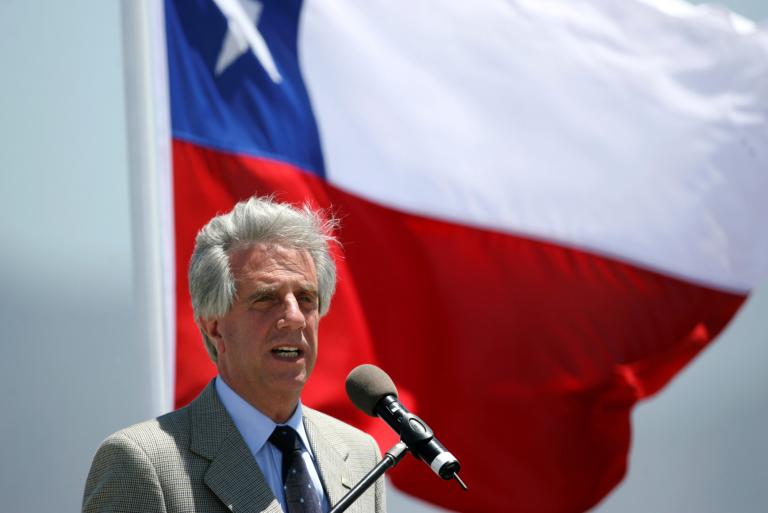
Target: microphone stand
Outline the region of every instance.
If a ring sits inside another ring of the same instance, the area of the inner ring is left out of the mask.
[[[381,461],[331,509],[329,513],[340,513],[344,511],[381,476],[388,470],[400,462],[407,452],[409,447],[402,441],[396,444],[385,453]]]

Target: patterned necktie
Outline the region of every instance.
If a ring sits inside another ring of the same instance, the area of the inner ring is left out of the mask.
[[[322,513],[319,495],[313,484],[305,462],[302,456],[302,444],[295,430],[286,426],[277,426],[268,440],[282,452],[282,476],[288,513]]]

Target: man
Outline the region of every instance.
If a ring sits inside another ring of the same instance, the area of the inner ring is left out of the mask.
[[[318,214],[307,208],[300,210],[257,196],[237,204],[230,213],[214,217],[198,234],[189,272],[190,292],[196,319],[209,353],[220,373],[190,405],[147,422],[124,429],[106,439],[97,452],[86,483],[83,512],[276,512],[326,512],[379,461],[379,453],[373,438],[354,428],[301,404],[300,395],[317,359],[319,317],[327,312],[335,286],[335,266],[328,247],[333,222],[323,222]],[[379,513],[385,511],[383,482],[380,478],[349,510]]]

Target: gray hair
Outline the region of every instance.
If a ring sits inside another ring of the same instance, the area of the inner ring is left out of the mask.
[[[319,312],[322,317],[328,311],[336,282],[336,267],[329,250],[329,243],[337,241],[331,232],[338,226],[338,222],[332,215],[325,218],[323,212],[313,210],[307,203],[301,209],[275,201],[273,197],[253,197],[237,203],[231,212],[214,217],[198,232],[189,269],[189,288],[195,319],[219,317],[226,315],[232,307],[236,293],[236,283],[230,267],[230,252],[234,247],[262,243],[276,243],[294,249],[308,251],[314,263],[318,279]],[[213,361],[217,362],[217,352],[213,343],[201,329],[206,349]]]

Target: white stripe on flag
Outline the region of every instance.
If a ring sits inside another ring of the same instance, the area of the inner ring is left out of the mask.
[[[652,1],[531,0],[441,3],[438,9],[432,2],[318,2],[309,0],[302,18],[299,55],[318,119],[330,181],[348,191],[407,212],[574,245],[692,281],[734,291],[749,290],[767,271],[768,230],[756,229],[755,222],[768,219],[768,67],[768,36],[746,20],[679,2],[666,2],[664,11]]]

